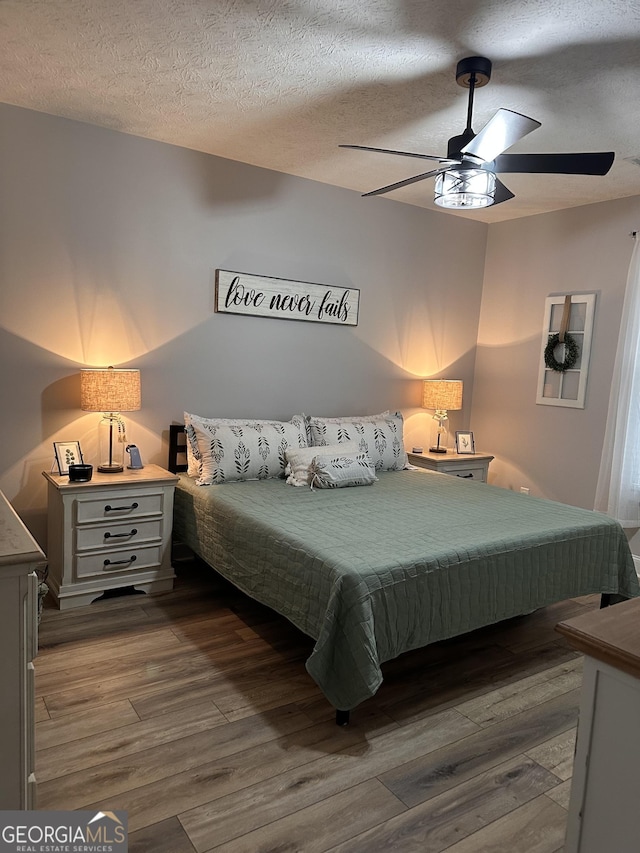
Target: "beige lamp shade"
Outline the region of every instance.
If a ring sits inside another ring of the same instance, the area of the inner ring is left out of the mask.
[[[423,385],[423,393],[422,408],[444,411],[460,410],[462,406],[463,381],[459,380],[424,380]]]
[[[103,369],[81,369],[81,407],[83,411],[100,412],[118,412],[139,410],[141,406],[140,373],[139,369],[116,369],[111,367]]]

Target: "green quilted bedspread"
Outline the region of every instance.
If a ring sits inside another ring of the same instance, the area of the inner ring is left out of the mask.
[[[381,664],[407,651],[572,597],[593,593],[619,593],[632,598],[640,593],[636,572],[625,534],[618,524],[604,515],[422,470],[378,473],[378,482],[369,486],[314,491],[287,485],[280,479],[199,487],[183,474],[176,493],[175,534],[228,580],[252,597],[278,611],[317,642],[305,666],[335,708],[349,710],[375,693],[382,681]]]

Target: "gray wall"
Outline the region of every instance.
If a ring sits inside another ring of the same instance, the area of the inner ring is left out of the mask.
[[[89,461],[95,461],[98,416],[79,411],[79,369],[84,366],[132,366],[141,368],[143,407],[127,417],[128,438],[140,446],[144,460],[166,465],[166,425],[180,419],[184,408],[205,415],[289,418],[293,413],[354,414],[399,408],[405,412],[407,444],[429,443],[430,417],[419,409],[420,377],[440,375],[465,381],[464,410],[451,416],[452,428],[469,427],[487,225],[403,205],[388,199],[362,199],[357,193],[50,116],[0,104],[0,310],[1,400],[0,486],[45,547],[46,490],[41,471],[51,466],[53,440],[79,440]],[[218,268],[361,289],[360,322],[353,328],[212,313],[213,273]],[[483,445],[492,448],[493,427],[483,437]]]
[[[475,376],[471,427],[482,435],[482,446],[497,456],[491,471],[492,483],[518,491],[522,485],[531,489],[529,493],[589,508],[593,508],[627,273],[634,242],[628,234],[640,226],[640,198],[634,197],[491,225],[489,230]],[[576,409],[535,404],[546,296],[567,293],[595,292],[597,296],[585,409]]]
[[[86,457],[95,462],[98,416],[79,411],[79,369],[84,366],[136,366],[142,370],[143,408],[127,416],[129,439],[140,446],[144,460],[165,464],[167,424],[179,420],[184,409],[207,415],[289,418],[293,413],[352,414],[399,408],[405,413],[407,445],[430,443],[431,418],[419,408],[421,376],[460,378],[465,382],[464,411],[451,414],[451,429],[473,428],[478,449],[496,454],[490,475],[494,484],[588,507],[593,503],[627,270],[633,244],[628,234],[640,226],[640,197],[631,198],[491,225],[410,207],[387,199],[361,199],[356,193],[50,116],[0,105],[0,308],[1,405],[0,486],[45,546],[46,490],[41,471],[51,466],[53,440],[80,440]],[[213,277],[216,267],[361,289],[360,320],[356,328],[216,314],[212,310]],[[588,291],[598,294],[585,410],[535,405],[544,300],[549,294]]]

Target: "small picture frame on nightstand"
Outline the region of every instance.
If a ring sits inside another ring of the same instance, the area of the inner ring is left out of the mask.
[[[71,441],[69,442],[53,442],[55,457],[55,463],[57,467],[59,475],[69,475],[69,465],[73,464],[84,463],[79,441]]]
[[[475,454],[475,448],[473,432],[467,431],[456,431],[455,436],[455,442],[456,452],[459,454]]]

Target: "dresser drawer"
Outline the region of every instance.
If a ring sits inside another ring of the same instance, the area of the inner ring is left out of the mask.
[[[120,548],[126,546],[135,546],[141,543],[161,540],[163,521],[162,517],[147,519],[133,519],[124,523],[114,523],[97,526],[84,526],[76,528],[76,553],[91,549]]]
[[[77,499],[75,504],[76,512],[76,523],[82,524],[105,520],[114,521],[121,519],[136,518],[151,515],[161,515],[163,511],[163,492],[139,494],[129,492],[106,494],[99,498]]]
[[[135,572],[160,565],[162,556],[161,545],[152,547],[105,551],[77,555],[75,559],[76,575],[78,579],[87,578],[131,572]]]
[[[38,651],[38,592],[39,582],[37,573],[33,572],[28,575],[27,581],[28,583],[25,605],[24,621],[26,628],[26,653],[27,661],[32,661],[36,658]]]
[[[28,780],[35,777],[35,670],[33,662],[28,662],[26,670],[26,695],[25,720],[27,732],[26,755],[27,797],[27,801],[29,799],[28,790]]]

